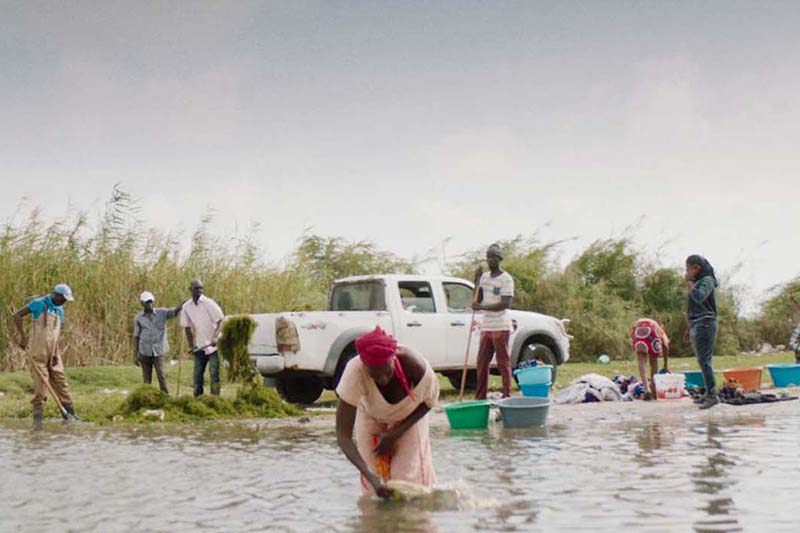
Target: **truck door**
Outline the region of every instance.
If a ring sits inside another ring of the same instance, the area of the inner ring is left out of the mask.
[[[472,311],[471,307],[473,295],[473,288],[463,283],[455,282],[442,282],[446,303],[447,321],[446,319],[447,338],[448,366],[459,367],[463,366],[466,347],[469,336],[469,330],[471,325]],[[479,332],[476,328],[473,332],[469,355],[470,367],[476,364],[479,339]]]
[[[401,281],[398,284],[401,306],[399,313],[399,342],[413,348],[429,361],[434,368],[446,366],[447,362],[447,314],[438,309],[432,286],[428,281]]]

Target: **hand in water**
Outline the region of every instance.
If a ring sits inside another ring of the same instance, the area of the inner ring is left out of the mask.
[[[388,487],[387,487],[385,483],[381,478],[374,474],[372,474],[370,478],[370,482],[373,487],[375,491],[377,496],[383,499],[389,499],[393,497],[394,491]]]

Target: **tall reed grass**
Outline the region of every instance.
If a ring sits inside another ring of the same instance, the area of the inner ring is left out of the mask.
[[[0,227],[0,370],[18,369],[24,365],[24,353],[16,348],[11,313],[33,298],[49,291],[58,282],[70,283],[77,299],[67,305],[63,344],[68,365],[118,364],[133,361],[133,317],[140,309],[138,294],[146,289],[155,293],[158,306],[172,306],[189,297],[188,283],[194,277],[203,279],[207,294],[219,302],[226,315],[324,308],[330,281],[346,275],[415,271],[415,263],[381,250],[369,241],[350,242],[340,239],[305,234],[284,265],[267,264],[254,240],[259,228],[254,227],[243,237],[221,238],[210,232],[212,217],[207,214],[191,236],[191,249],[182,253],[182,236],[150,229],[139,220],[136,200],[116,186],[97,222],[91,223],[85,211],[58,218],[41,208],[19,213]],[[665,267],[653,264],[625,238],[595,241],[563,268],[554,259],[559,243],[540,243],[533,239],[519,237],[503,242],[507,257],[504,266],[517,281],[514,307],[572,319],[572,355],[575,360],[591,360],[601,352],[620,358],[629,357],[629,331],[634,319],[646,315],[664,322],[673,340],[676,354],[689,355],[691,351],[683,336],[686,330],[684,284],[680,265]],[[742,319],[737,288],[724,279],[718,297],[720,312],[719,353],[732,354],[755,347],[762,339],[776,343],[789,332],[793,315],[799,314],[800,281],[778,288],[758,318]],[[471,280],[474,266],[483,258],[485,247],[468,253],[446,269]],[[173,357],[185,344],[176,320],[170,323],[169,332]]]
[[[61,338],[67,365],[119,364],[133,361],[133,318],[141,308],[137,295],[146,289],[156,294],[156,306],[172,306],[189,297],[188,284],[195,276],[203,280],[207,294],[218,302],[227,314],[324,308],[327,288],[313,282],[307,270],[301,264],[281,267],[264,263],[257,247],[250,238],[232,239],[215,237],[209,230],[211,216],[205,217],[192,236],[190,252],[181,254],[180,235],[159,232],[140,223],[136,200],[116,186],[97,224],[89,224],[87,213],[79,212],[58,218],[38,207],[23,215],[19,213],[0,226],[0,370],[18,369],[24,365],[24,353],[16,347],[16,337],[11,314],[31,299],[49,292],[55,284],[65,282],[72,287],[76,300],[65,305],[66,323]],[[169,332],[173,356],[185,344],[176,321],[171,321]]]

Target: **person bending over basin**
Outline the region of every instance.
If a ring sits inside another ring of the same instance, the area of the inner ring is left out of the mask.
[[[668,372],[668,353],[670,340],[663,328],[657,321],[647,318],[640,318],[631,329],[631,345],[636,355],[641,380],[646,389],[645,400],[657,399],[654,377],[658,369],[658,357],[663,355],[663,369]],[[649,380],[646,369],[648,359],[650,368]]]
[[[339,398],[336,417],[337,442],[343,453],[360,472],[363,494],[390,498],[393,491],[385,485],[388,480],[399,480],[419,484],[429,488],[435,483],[429,432],[429,411],[438,402],[439,386],[435,373],[428,362],[410,348],[398,345],[395,339],[378,327],[374,331],[358,338],[355,344],[358,355],[348,362],[336,391]]]

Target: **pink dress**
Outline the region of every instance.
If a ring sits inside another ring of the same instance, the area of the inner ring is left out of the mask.
[[[359,358],[355,357],[347,365],[336,391],[341,400],[357,407],[354,431],[354,437],[358,449],[371,471],[376,472],[376,457],[373,451],[373,437],[392,428],[404,420],[423,403],[432,408],[438,402],[439,390],[438,378],[426,360],[426,368],[423,377],[413,390],[414,398],[407,396],[395,405],[387,402]],[[430,417],[426,415],[398,438],[391,462],[391,478],[415,483],[430,487],[436,482],[432,461],[430,441]],[[361,482],[365,496],[374,494],[372,487],[362,476]],[[399,346],[398,353],[411,351],[409,347]]]

